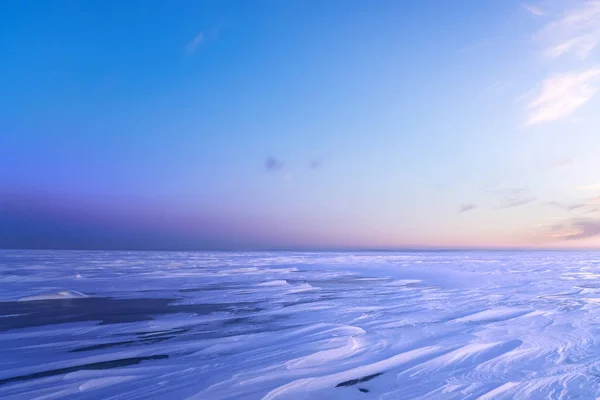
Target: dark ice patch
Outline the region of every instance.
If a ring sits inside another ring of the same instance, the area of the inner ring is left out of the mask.
[[[85,370],[102,370],[130,366],[141,363],[142,361],[164,359],[170,357],[167,355],[154,355],[152,356],[127,358],[81,365],[45,371],[24,375],[3,379],[0,380],[0,385],[31,380],[36,379],[55,376]]]
[[[374,374],[355,379],[350,380],[337,384],[336,387],[352,386],[353,385],[369,381],[377,377],[378,376],[382,375],[382,373],[376,373]]]
[[[140,338],[125,341],[121,341],[97,344],[73,349],[68,352],[92,351],[116,347],[124,347],[136,345],[147,345],[156,344],[178,336],[191,330],[189,329],[174,329],[170,331],[158,331],[153,334],[142,332],[135,334]]]
[[[10,317],[0,318],[0,331],[23,328],[36,327],[52,324],[98,321],[102,324],[111,324],[137,322],[153,320],[155,316],[168,314],[187,313],[206,315],[216,312],[228,312],[234,314],[241,314],[261,311],[256,302],[240,302],[209,304],[175,304],[180,299],[170,298],[141,298],[127,299],[97,298],[90,297],[86,298],[78,298],[47,300],[0,302],[0,315],[15,315]]]

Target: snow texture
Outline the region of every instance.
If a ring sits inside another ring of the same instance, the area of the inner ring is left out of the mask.
[[[600,254],[591,252],[361,252],[353,253],[115,252],[19,251],[0,251],[0,398],[7,399],[362,399],[595,399],[600,391]]]

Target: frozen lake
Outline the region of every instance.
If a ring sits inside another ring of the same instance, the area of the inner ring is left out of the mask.
[[[479,399],[595,399],[600,391],[600,252],[404,252],[310,253],[6,251],[0,251],[0,399],[13,399]]]

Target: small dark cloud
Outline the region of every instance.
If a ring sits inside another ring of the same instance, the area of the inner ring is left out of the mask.
[[[459,213],[461,213],[469,211],[474,209],[477,208],[477,205],[473,204],[461,204],[459,208]]]
[[[317,159],[310,161],[310,168],[313,169],[317,169],[321,167],[323,163],[322,160],[318,159]]]
[[[546,204],[562,209],[566,211],[571,211],[585,207],[587,205],[584,203],[580,203],[570,204],[553,201]]]
[[[553,231],[558,231],[564,228],[565,226],[564,224],[560,223],[556,224],[555,224],[551,226],[550,225],[550,230]]]
[[[267,171],[275,171],[283,169],[284,165],[282,161],[272,156],[268,156],[265,160],[265,167]]]
[[[588,214],[598,213],[596,212],[600,211],[600,209],[596,208],[593,208],[587,211]]]
[[[569,233],[559,237],[564,240],[575,240],[588,238],[600,235],[600,220],[594,219],[575,219],[570,222],[570,227],[578,232]]]

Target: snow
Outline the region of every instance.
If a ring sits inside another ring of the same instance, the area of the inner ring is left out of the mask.
[[[600,387],[600,264],[594,252],[408,252],[304,253],[282,252],[124,252],[0,251],[0,398],[5,399],[332,399],[479,399],[596,398]]]

